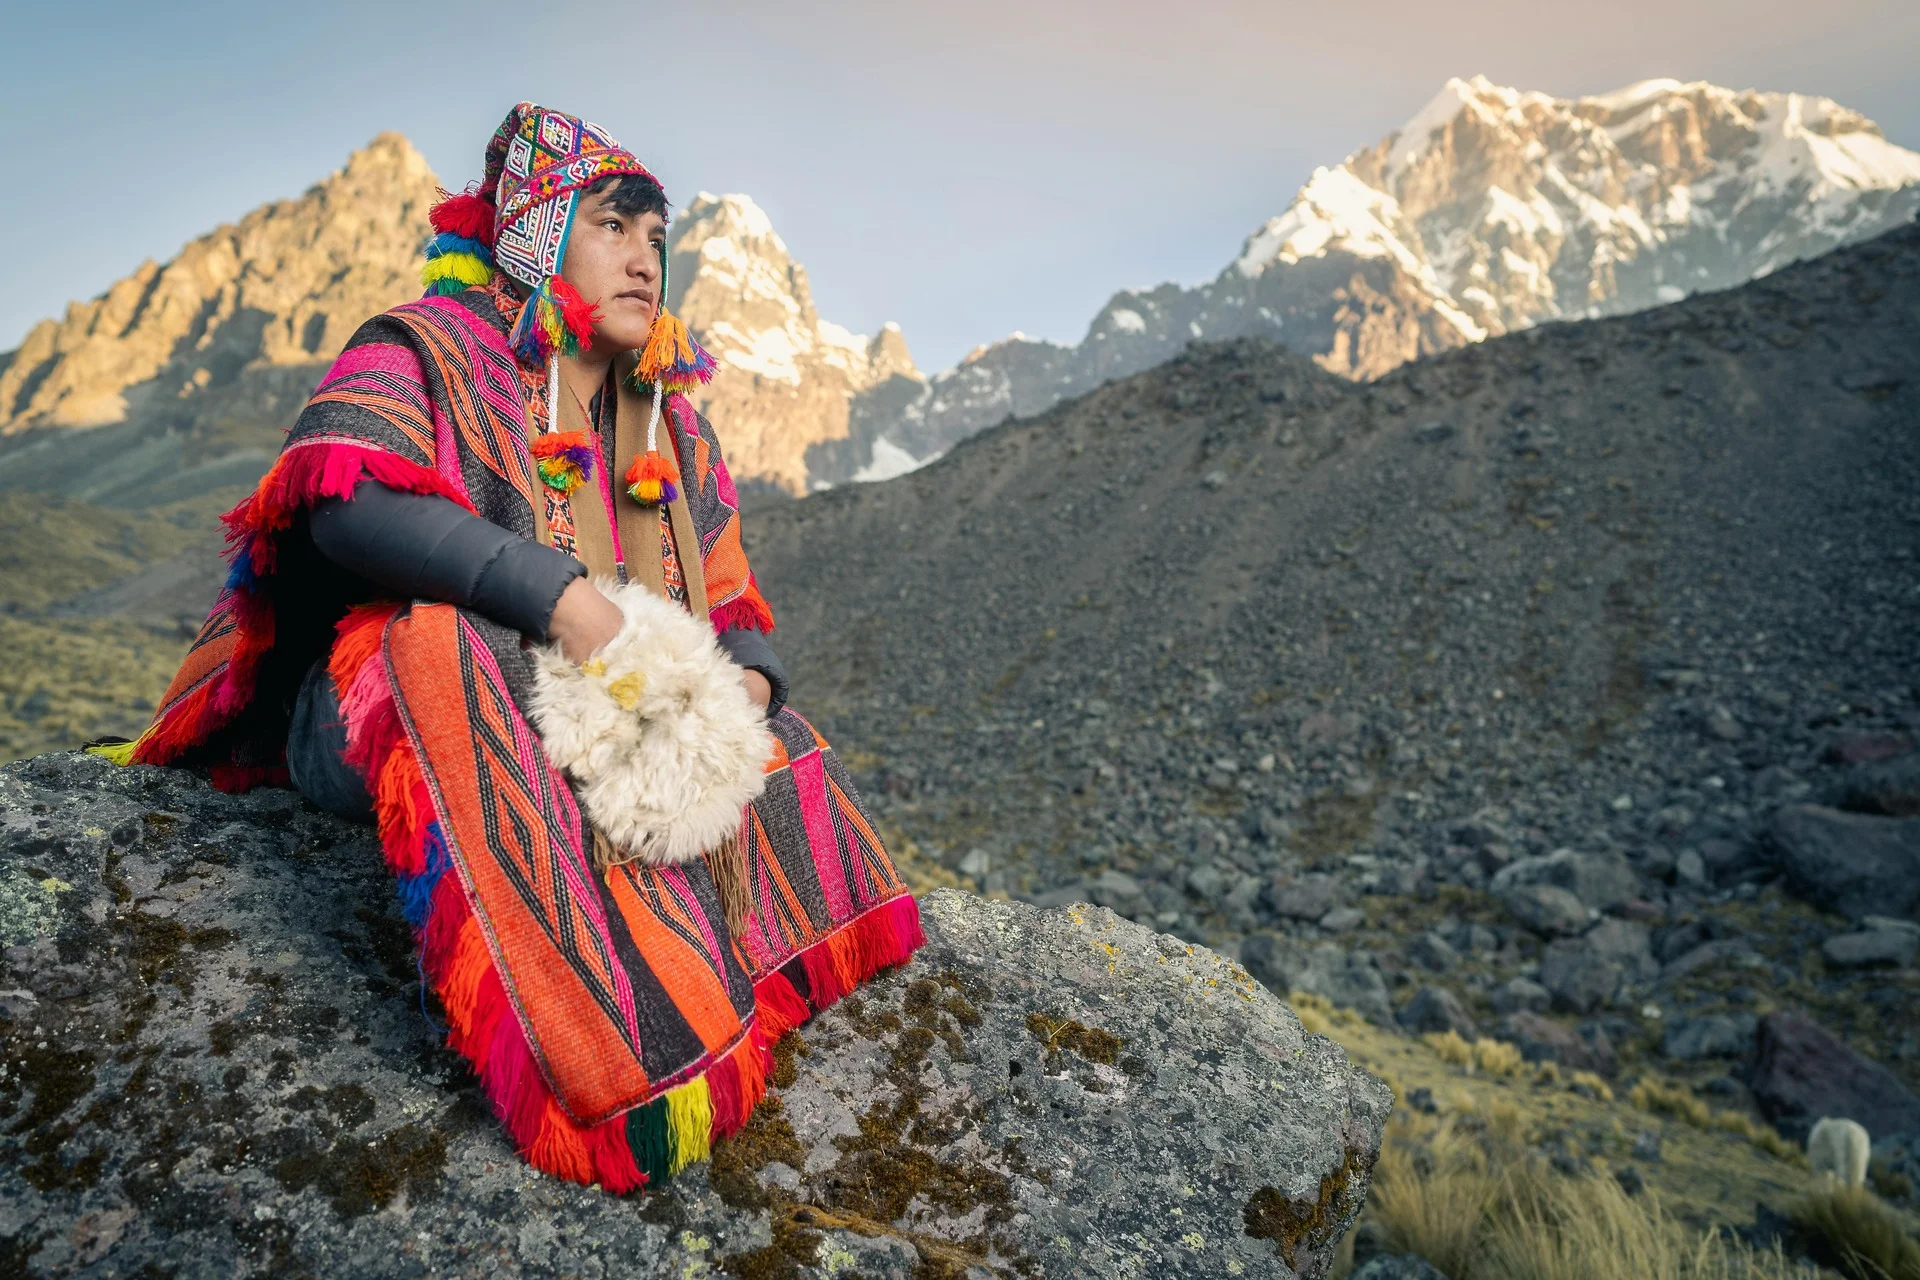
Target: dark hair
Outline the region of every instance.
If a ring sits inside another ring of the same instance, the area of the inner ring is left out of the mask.
[[[586,189],[587,195],[598,195],[611,190],[610,202],[614,210],[623,216],[630,217],[650,212],[658,214],[664,221],[667,216],[667,203],[663,188],[651,177],[638,174],[615,174],[600,179]]]

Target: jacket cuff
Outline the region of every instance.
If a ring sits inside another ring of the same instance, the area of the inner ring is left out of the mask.
[[[772,694],[767,709],[768,718],[778,713],[787,701],[789,686],[784,668],[760,631],[742,628],[729,628],[718,633],[716,638],[731,660],[741,668],[758,671],[771,684]]]
[[[546,545],[514,537],[482,571],[472,596],[472,607],[484,615],[526,635],[539,644],[548,641],[551,618],[561,595],[575,579],[586,575],[586,567],[575,558]]]

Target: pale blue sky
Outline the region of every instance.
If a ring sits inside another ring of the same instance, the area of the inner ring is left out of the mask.
[[[971,0],[963,5],[914,3],[449,4],[337,0],[324,6],[199,0],[140,4],[3,2],[7,70],[0,87],[17,179],[7,211],[11,287],[0,304],[0,350],[13,346],[32,323],[261,202],[297,194],[384,128],[408,134],[450,186],[476,177],[486,137],[512,102],[525,96],[596,119],[652,165],[678,200],[703,189],[746,192],[760,202],[811,275],[822,314],[861,332],[898,320],[922,366],[935,369],[1012,330],[1071,341],[1115,288],[1213,276],[1260,221],[1281,210],[1308,173],[1392,132],[1455,74],[1572,96],[1659,75],[1829,95],[1877,119],[1893,141],[1920,148],[1920,5],[1908,0],[1659,0],[1247,3],[1230,0]]]

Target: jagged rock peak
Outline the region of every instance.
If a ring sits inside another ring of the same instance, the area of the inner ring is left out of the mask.
[[[918,377],[898,326],[890,323],[874,338],[858,335],[818,316],[805,268],[795,261],[766,213],[748,195],[699,193],[674,220],[670,248],[674,273],[672,300],[721,361],[762,377],[798,383],[810,357],[845,369],[857,389],[896,372]]]
[[[349,157],[345,165],[298,197],[267,204],[192,241],[164,266],[148,262],[91,301],[72,303],[62,317],[37,324],[0,372],[0,434],[39,426],[88,427],[121,421],[148,407],[162,408],[232,381],[249,366],[312,363],[331,357],[362,320],[419,292],[414,272],[437,182],[423,157],[398,133],[383,133]]]
[[[765,211],[746,195],[701,192],[674,218],[669,238],[671,302],[720,363],[720,374],[695,400],[720,425],[735,475],[799,494],[809,486],[808,453],[848,439],[854,398],[899,378],[916,387],[922,379],[898,326],[889,324],[873,337],[857,334],[818,315],[805,268],[796,262]]]

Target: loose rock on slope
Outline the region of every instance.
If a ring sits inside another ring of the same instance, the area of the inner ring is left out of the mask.
[[[237,1275],[829,1275],[1321,1275],[1363,1200],[1390,1096],[1229,961],[1089,907],[1058,913],[940,890],[922,900],[929,944],[909,967],[878,979],[782,1046],[775,1094],[741,1135],[655,1193],[624,1200],[532,1173],[511,1151],[467,1072],[426,1026],[410,943],[370,833],[316,814],[285,790],[223,796],[179,770],[117,769],[88,756],[42,756],[0,769],[0,1068],[0,1274]]]

